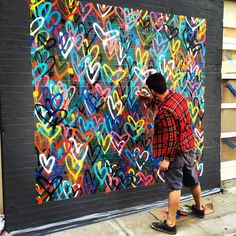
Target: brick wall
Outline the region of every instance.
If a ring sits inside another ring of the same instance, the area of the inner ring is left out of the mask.
[[[4,209],[7,221],[8,231],[20,230],[47,225],[43,227],[34,229],[40,233],[52,230],[59,230],[60,228],[77,224],[82,225],[118,215],[146,209],[154,204],[163,203],[166,198],[164,184],[159,182],[155,184],[111,192],[107,194],[101,191],[89,196],[84,195],[79,198],[72,198],[60,201],[49,201],[40,205],[36,200],[37,196],[35,189],[35,174],[37,170],[39,160],[36,155],[34,137],[37,121],[34,116],[34,100],[32,94],[33,90],[32,81],[36,74],[32,75],[32,65],[31,46],[32,42],[29,37],[29,26],[32,21],[28,3],[14,0],[10,1],[2,0],[0,23],[0,58],[1,114],[1,123],[3,170],[4,178]],[[205,48],[206,52],[204,111],[204,148],[201,154],[204,170],[200,178],[203,190],[211,190],[220,187],[220,153],[219,149],[220,125],[220,102],[222,23],[223,1],[186,1],[142,1],[101,1],[97,3],[144,10],[196,17],[206,20],[207,27]],[[51,225],[56,222],[59,225]],[[184,195],[189,193],[185,190]],[[64,222],[63,227],[60,222]],[[27,234],[32,235],[32,231]],[[39,184],[43,185],[42,180]]]

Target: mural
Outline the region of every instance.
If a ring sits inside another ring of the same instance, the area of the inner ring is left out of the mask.
[[[156,71],[161,72],[166,78],[170,87],[186,96],[191,113],[193,128],[196,138],[196,166],[200,175],[204,172],[202,163],[204,134],[202,121],[204,113],[204,97],[206,21],[198,18],[173,15],[159,12],[152,12],[145,10],[139,10],[96,4],[90,2],[73,0],[61,1],[31,0],[30,8],[31,12],[30,37],[32,44],[31,50],[32,62],[32,83],[33,87],[34,111],[36,123],[34,136],[35,152],[35,177],[36,199],[38,204],[50,201],[66,199],[95,194],[99,192],[109,192],[150,185],[158,183],[158,165],[159,159],[153,159],[152,154],[153,116],[152,111],[144,108],[136,95],[137,90],[143,86],[148,75]]]

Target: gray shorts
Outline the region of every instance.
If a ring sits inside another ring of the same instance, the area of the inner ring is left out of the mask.
[[[171,161],[168,169],[164,174],[164,179],[167,185],[167,188],[169,192],[175,190],[181,190],[183,184],[185,187],[189,187],[191,188],[199,184],[199,182],[197,174],[195,169],[194,156],[194,150],[192,150],[185,152],[181,152],[175,157],[173,161]]]

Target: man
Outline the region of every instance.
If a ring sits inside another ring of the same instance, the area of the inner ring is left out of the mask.
[[[181,194],[182,184],[187,187],[190,187],[195,203],[192,207],[193,213],[198,217],[203,218],[205,215],[204,209],[201,202],[201,189],[194,165],[194,154],[195,150],[194,139],[194,135],[191,126],[191,119],[186,100],[181,94],[168,90],[165,79],[159,72],[148,76],[146,83],[146,88],[141,89],[139,96],[141,97],[148,98],[147,101],[153,110],[155,117],[153,145],[153,155],[155,158],[162,157],[162,160],[159,165],[160,171],[164,171],[164,179],[167,185],[168,193],[168,213],[167,220],[162,222],[153,222],[151,225],[155,230],[171,234],[176,234],[176,215],[179,205]],[[149,90],[150,94],[146,91]]]

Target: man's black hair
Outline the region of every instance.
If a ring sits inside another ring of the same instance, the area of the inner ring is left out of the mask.
[[[159,94],[163,94],[167,91],[167,87],[166,82],[164,76],[160,73],[153,73],[155,74],[151,74],[148,78],[147,77],[146,84],[149,88],[150,89],[152,89]]]

